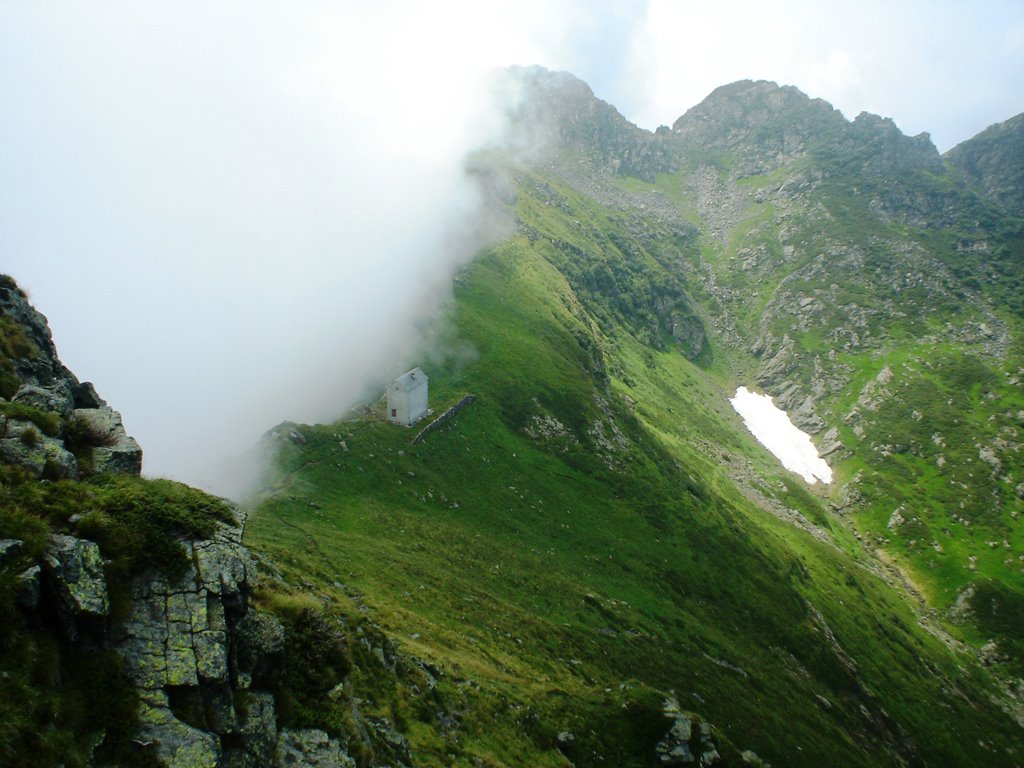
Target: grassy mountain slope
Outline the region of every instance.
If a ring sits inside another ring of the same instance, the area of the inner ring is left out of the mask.
[[[795,209],[788,199],[755,206],[744,201],[788,176],[770,168],[744,182],[729,177],[730,157],[705,146],[700,157],[609,140],[629,125],[604,121],[602,132],[581,130],[589,111],[570,110],[569,143],[545,166],[506,168],[517,192],[518,235],[477,259],[458,279],[450,319],[460,341],[470,341],[478,358],[431,366],[432,403],[437,412],[473,392],[477,402],[415,446],[412,431],[383,422],[377,408],[335,425],[281,429],[277,463],[250,520],[246,540],[269,555],[292,590],[316,594],[343,614],[373,618],[397,644],[394,685],[358,672],[351,683],[366,708],[403,726],[419,765],[658,765],[656,746],[673,723],[661,712],[666,696],[713,724],[725,764],[740,764],[739,750],[750,749],[776,765],[1014,765],[1022,730],[995,702],[1002,690],[969,654],[949,650],[938,627],[924,628],[915,607],[858,540],[860,533],[830,509],[837,500],[784,473],[749,437],[725,400],[734,385],[763,370],[787,324],[771,310],[783,284],[791,289],[811,254],[795,259],[778,240],[780,210]],[[793,339],[792,384],[813,386],[816,361],[843,327],[809,327]],[[605,147],[629,147],[637,173],[631,178],[597,172],[581,135]],[[754,245],[764,246],[765,276],[754,280],[726,264]],[[709,212],[710,192],[742,198],[731,221]],[[877,360],[853,345],[848,374],[852,388]],[[868,460],[844,444],[839,469],[848,481]],[[871,500],[848,512],[870,533]],[[323,718],[341,718],[325,701]],[[874,301],[871,287],[852,285]],[[879,318],[889,305],[877,296]]]
[[[952,616],[966,625],[961,634],[979,641],[997,639],[1010,673],[1021,673],[1021,621],[992,621],[992,610],[1020,618],[1024,591],[1024,534],[1017,521],[1024,508],[1020,453],[1022,445],[1022,326],[1024,222],[972,193],[942,161],[924,136],[907,139],[889,122],[864,114],[852,123],[826,116],[827,107],[766,83],[729,86],[744,93],[748,112],[738,117],[719,93],[675,124],[685,153],[699,151],[708,179],[683,181],[685,196],[678,195],[679,175],[661,177],[653,187],[705,222],[701,264],[714,297],[704,308],[724,340],[753,354],[751,373],[832,450],[846,488],[837,501],[869,543],[908,570],[931,606],[944,610],[959,606]],[[764,123],[779,126],[784,138],[763,129]],[[818,114],[808,131],[805,112]]]

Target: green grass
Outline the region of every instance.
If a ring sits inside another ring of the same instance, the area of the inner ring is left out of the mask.
[[[478,401],[415,448],[409,431],[370,416],[329,426],[303,427],[304,445],[282,444],[275,476],[254,506],[246,540],[271,557],[288,583],[303,583],[348,616],[367,612],[408,655],[428,660],[446,673],[430,705],[408,685],[374,692],[374,683],[357,679],[381,714],[404,720],[420,764],[563,765],[556,733],[593,734],[572,761],[581,766],[615,759],[624,765],[653,765],[657,730],[666,726],[652,703],[669,691],[719,728],[730,743],[785,765],[896,765],[890,743],[907,733],[924,761],[953,765],[990,765],[1019,735],[1012,723],[988,701],[992,684],[983,673],[921,629],[911,606],[869,571],[848,530],[826,510],[822,498],[786,478],[743,430],[723,395],[729,383],[671,350],[659,350],[633,325],[602,311],[602,297],[576,289],[554,250],[521,236],[478,260],[461,279],[451,320],[479,354],[472,366],[431,369],[432,403],[438,412],[468,390]],[[771,478],[764,488],[830,532],[836,544],[822,543],[753,506],[730,479],[729,464],[747,461]],[[552,217],[552,233],[588,252],[595,237],[586,225],[576,234]],[[568,436],[531,438],[527,433],[539,415],[558,419]],[[594,436],[597,421],[607,435],[614,421],[626,441],[609,449]],[[637,712],[637,725],[610,730],[614,712]],[[457,730],[438,729],[437,712],[460,712]],[[588,208],[574,201],[577,217]]]
[[[995,579],[1012,589],[1020,589],[1024,568],[1017,557],[1023,545],[1017,520],[1024,509],[1020,493],[1021,395],[1020,222],[998,214],[948,174],[900,165],[891,176],[868,170],[874,150],[858,141],[838,141],[838,123],[809,144],[810,155],[781,164],[769,173],[734,180],[738,189],[771,189],[811,171],[821,177],[815,191],[780,205],[749,205],[723,243],[704,235],[698,258],[732,296],[711,296],[695,287],[687,287],[706,317],[728,312],[730,330],[751,345],[761,338],[776,350],[786,335],[796,341],[785,379],[810,391],[815,376],[829,383],[819,397],[819,414],[838,430],[847,449],[836,477],[854,482],[862,503],[854,510],[856,526],[872,548],[881,547],[909,572],[935,608],[945,611],[974,579]],[[757,370],[761,363],[729,340],[714,339],[715,375],[734,384],[737,370]],[[878,409],[852,418],[851,410],[863,388],[887,364],[898,374],[898,382]],[[655,187],[700,225],[685,172],[658,178]],[[1012,340],[1008,357],[994,356],[972,329],[994,321],[1006,324]],[[809,320],[793,309],[803,296],[815,297],[819,306]],[[886,524],[901,504],[909,520],[892,531]],[[741,268],[737,253],[761,253],[754,267]],[[1020,631],[1000,634],[1010,650],[1019,646]],[[716,165],[723,184],[730,183],[730,164]],[[974,636],[973,629],[949,628],[966,640]],[[781,243],[793,249],[789,258],[782,258]],[[932,444],[932,435],[942,436],[943,447]],[[980,256],[969,247],[982,241]]]
[[[43,410],[20,402],[0,402],[0,414],[12,420],[29,421],[36,425],[43,433],[51,437],[57,435],[61,426],[60,417],[56,413]]]

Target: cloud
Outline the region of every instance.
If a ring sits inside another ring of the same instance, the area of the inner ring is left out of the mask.
[[[0,247],[7,270],[26,285],[49,318],[64,361],[124,413],[126,425],[146,449],[146,471],[209,484],[208,469],[219,455],[242,451],[279,420],[328,421],[398,370],[417,342],[420,324],[444,301],[453,269],[470,258],[488,237],[478,192],[462,170],[465,155],[500,132],[485,84],[492,67],[539,60],[555,64],[582,4],[515,3],[308,3],[286,8],[274,3],[27,4],[0,8],[0,101],[4,106],[0,168]]]
[[[865,110],[892,117],[907,134],[929,131],[942,151],[1022,109],[1018,85],[1024,75],[1024,59],[1018,55],[1024,11],[1020,4],[994,0],[972,4],[917,0],[894,4],[876,0],[844,5],[797,0],[768,4],[744,0],[714,4],[668,0],[650,0],[641,19],[634,26],[626,64],[635,93],[621,99],[617,93],[604,96],[624,105],[627,117],[648,129],[670,123],[720,85],[740,79],[766,79],[796,86],[811,96],[824,98],[851,118]]]
[[[0,4],[0,267],[26,285],[51,322],[64,361],[124,413],[126,423],[146,449],[148,471],[193,479],[216,455],[246,447],[277,420],[328,420],[403,361],[423,316],[437,308],[452,268],[470,256],[483,234],[463,227],[481,218],[480,199],[462,171],[464,153],[502,131],[482,85],[492,67],[533,63],[577,73],[630,118],[650,129],[673,120],[719,85],[741,78],[775,78],[832,101],[849,116],[867,108],[893,116],[906,131],[931,130],[941,148],[1019,110],[1021,12],[1016,4],[875,3],[840,8],[802,1],[785,5],[744,2],[713,5],[656,0],[595,5],[582,0],[326,2],[100,2],[76,4],[41,1]]]

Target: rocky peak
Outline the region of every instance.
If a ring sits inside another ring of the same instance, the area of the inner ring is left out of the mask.
[[[991,126],[972,138],[949,150],[944,156],[947,161],[962,172],[969,185],[982,195],[1013,215],[1024,216],[1024,112],[1012,118]]]
[[[914,137],[905,137],[891,119],[864,112],[851,122],[824,100],[811,98],[795,87],[778,85],[774,82],[745,80],[718,88],[674,123],[672,133],[693,149],[726,151],[738,155],[737,176],[769,172],[798,158],[813,154],[830,172],[872,177],[918,168],[941,172],[943,163],[926,132]]]
[[[718,88],[699,104],[690,109],[672,125],[672,134],[694,149],[734,152],[739,154],[739,176],[767,172],[803,154],[817,142],[841,129],[845,121],[840,113],[822,99],[811,99],[793,86],[778,86],[775,82],[745,80]]]
[[[878,176],[897,174],[906,170],[923,169],[938,173],[943,172],[943,162],[928,133],[924,132],[912,137],[903,134],[892,119],[862,111],[849,126],[844,135],[845,141],[836,146],[836,150],[846,150],[858,156],[864,173]]]
[[[516,105],[509,110],[513,144],[522,144],[534,151],[538,145],[587,153],[598,170],[636,176],[653,182],[657,173],[669,171],[675,167],[677,154],[664,131],[654,134],[639,128],[627,120],[611,105],[597,98],[587,84],[570,74],[534,67],[509,67],[505,84]]]
[[[74,378],[59,361],[46,318],[31,305],[26,294],[10,276],[0,275],[0,320],[3,330],[3,346],[0,350],[3,360],[2,370],[8,377],[17,378],[17,384],[12,383],[12,378],[5,379],[0,395],[7,397],[15,393],[10,387],[20,384],[50,386],[59,378]]]
[[[761,80],[757,81],[743,80],[717,88],[699,104],[691,108],[673,123],[672,131],[683,136],[702,132],[701,127],[710,127],[717,130],[725,127],[752,128],[771,121],[778,116],[789,117],[796,113],[809,111],[826,120],[834,120],[840,114],[824,100],[810,98],[794,86],[779,86],[776,82]]]

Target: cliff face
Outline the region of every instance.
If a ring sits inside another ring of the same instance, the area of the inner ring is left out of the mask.
[[[0,596],[0,668],[0,698],[19,708],[0,738],[0,764],[38,764],[157,764],[185,767],[353,764],[338,742],[322,731],[278,729],[271,686],[286,642],[282,622],[249,606],[256,580],[253,559],[241,542],[244,520],[240,511],[182,485],[140,479],[142,450],[123,428],[120,415],[60,362],[45,319],[10,278],[0,277],[0,368],[4,393],[0,401]],[[81,705],[94,711],[74,714]]]

